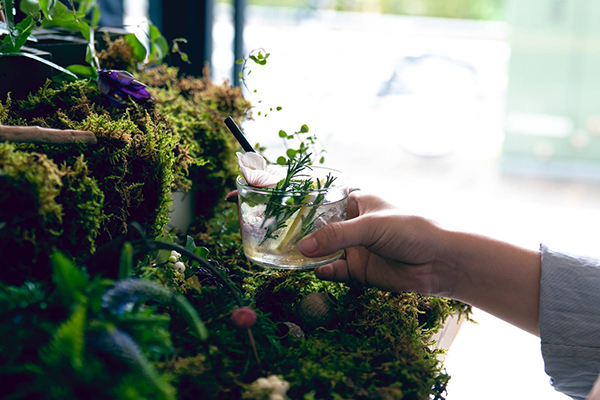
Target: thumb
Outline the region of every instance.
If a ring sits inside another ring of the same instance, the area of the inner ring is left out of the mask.
[[[373,243],[373,232],[372,225],[369,218],[362,217],[358,217],[347,221],[337,222],[325,226],[304,238],[298,243],[298,247],[303,254],[310,257],[316,257],[325,256],[350,247],[361,246],[367,247]]]

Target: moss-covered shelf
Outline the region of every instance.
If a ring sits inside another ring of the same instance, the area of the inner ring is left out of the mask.
[[[240,123],[249,116],[250,105],[236,87],[215,84],[208,79],[181,76],[175,68],[160,66],[143,72],[133,71],[147,86],[154,100],[115,105],[89,80],[47,83],[25,100],[0,99],[0,125],[91,131],[98,143],[59,144],[0,142],[0,335],[6,339],[0,342],[0,397],[23,398],[212,399],[273,398],[253,383],[259,378],[275,374],[289,383],[289,399],[443,399],[448,377],[430,340],[452,313],[469,314],[464,304],[407,293],[389,294],[374,289],[318,281],[311,272],[273,272],[250,264],[242,254],[236,208],[222,200],[237,173],[235,140],[221,121],[230,114]],[[143,285],[132,284],[131,299],[114,308],[107,295],[119,277],[153,281],[185,297],[203,320],[209,337],[203,341],[194,334],[184,312],[139,293]],[[196,219],[188,237],[177,237],[166,232],[172,191],[192,191],[196,200]],[[148,238],[177,243],[210,261],[236,291],[235,297],[207,267],[181,255],[150,251],[130,224],[135,220]],[[254,309],[258,317],[251,330],[238,328],[230,316],[241,303]],[[110,65],[132,52],[123,41],[116,40],[100,56],[101,62]],[[100,327],[118,343],[101,353],[96,345]],[[307,296],[325,302],[317,307],[325,316],[308,314],[303,305]],[[75,265],[66,276],[56,260]]]

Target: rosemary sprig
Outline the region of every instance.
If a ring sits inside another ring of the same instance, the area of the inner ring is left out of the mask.
[[[301,240],[304,236],[308,235],[314,228],[315,222],[324,214],[322,213],[315,217],[317,207],[323,200],[325,196],[325,192],[321,192],[316,198],[312,205],[314,206],[306,217],[302,216],[302,224],[301,233],[294,242],[296,243]],[[326,189],[330,187],[337,178],[328,173],[328,174],[324,183],[322,186],[320,180],[317,180],[317,185],[318,189]]]
[[[312,180],[294,180],[303,170],[310,169],[310,161],[311,153],[306,154],[300,154],[296,159],[287,161],[287,172],[286,177],[277,184],[274,189],[266,206],[264,220],[260,227],[263,227],[267,220],[274,218],[274,221],[268,226],[265,235],[259,244],[260,246],[268,239],[275,239],[279,236],[275,232],[287,226],[287,221],[296,211],[298,206],[302,204],[305,196],[301,193],[310,189],[312,185]],[[283,201],[286,196],[291,196],[287,200]]]

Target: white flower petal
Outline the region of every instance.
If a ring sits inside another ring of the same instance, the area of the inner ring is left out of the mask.
[[[247,152],[243,154],[238,152],[237,154],[240,167],[244,166],[245,167],[255,170],[266,170],[267,166],[266,160],[258,154],[253,152]]]
[[[245,167],[240,167],[241,174],[250,186],[262,188],[276,185],[282,178],[277,175],[273,175],[267,171],[261,170],[255,170]]]
[[[276,185],[281,180],[285,178],[286,170],[280,166],[268,166],[265,159],[258,154],[253,152],[241,153],[236,153],[238,158],[241,174],[249,185],[255,187],[271,187]]]

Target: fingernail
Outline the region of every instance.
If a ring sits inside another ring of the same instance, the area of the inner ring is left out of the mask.
[[[314,253],[318,248],[318,244],[315,238],[307,238],[302,240],[298,243],[298,246],[301,252],[308,255]]]
[[[315,273],[318,277],[327,279],[333,276],[333,268],[329,265],[324,265],[326,266],[322,266],[315,269]]]

